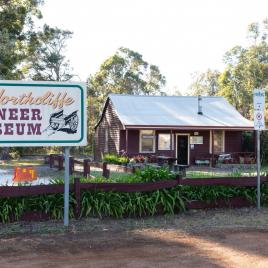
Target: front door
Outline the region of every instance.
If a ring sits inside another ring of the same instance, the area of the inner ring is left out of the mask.
[[[177,163],[181,165],[188,165],[188,135],[178,135],[177,138],[177,159],[178,157]]]

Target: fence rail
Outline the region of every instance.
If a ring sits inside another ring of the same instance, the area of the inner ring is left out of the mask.
[[[0,189],[0,198],[9,197],[17,197],[30,196],[43,195],[52,194],[63,193],[64,191],[64,185],[62,184],[54,184],[52,185],[43,185],[23,186],[1,186]],[[70,191],[73,191],[73,184],[71,184],[70,187]]]
[[[252,176],[248,177],[222,177],[204,178],[200,178],[196,179],[192,178],[193,179],[186,178],[180,179],[180,183],[181,185],[200,186],[213,186],[217,185],[226,186],[239,186],[243,187],[252,186],[256,186],[256,181],[257,181],[256,177]],[[267,177],[263,176],[261,178],[261,183],[266,182],[267,182]]]
[[[128,192],[146,192],[174,187],[178,185],[201,186],[215,186],[215,185],[248,187],[252,186],[256,186],[256,177],[245,177],[241,178],[233,177],[207,178],[192,179],[182,178],[179,176],[173,180],[166,180],[154,182],[136,183],[81,183],[79,178],[75,178],[73,184],[70,184],[70,192],[74,192],[76,203],[75,211],[77,216],[80,215],[81,209],[81,190],[90,190],[92,191],[97,190],[107,191]],[[63,193],[64,191],[64,184],[54,184],[52,185],[20,186],[0,186],[0,198],[15,197],[30,196]],[[229,201],[223,200],[213,205],[213,202],[207,205],[201,201],[192,201],[187,203],[185,207],[192,208],[206,208],[226,206],[229,204],[238,207],[248,204],[250,203],[244,199],[239,198],[234,201]],[[261,177],[261,183],[268,182],[268,177]]]
[[[71,175],[75,173],[80,174],[81,174],[85,177],[90,176],[91,171],[91,167],[99,168],[102,169],[102,176],[106,178],[110,178],[110,169],[112,168],[119,172],[134,173],[135,169],[127,167],[123,167],[119,165],[109,164],[105,162],[101,163],[97,162],[93,162],[89,159],[79,160],[75,159],[72,157],[70,157],[69,160],[70,173]],[[50,154],[49,157],[49,164],[50,168],[57,167],[59,170],[63,170],[64,166],[64,156],[59,154]],[[77,165],[81,165],[83,166],[83,170],[82,172],[77,170],[75,170],[75,164]]]

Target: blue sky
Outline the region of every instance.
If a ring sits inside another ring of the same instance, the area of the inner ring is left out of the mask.
[[[68,44],[67,56],[70,60],[76,74],[84,81],[90,74],[94,74],[104,60],[115,52],[121,46],[127,47],[142,54],[145,60],[158,66],[167,79],[166,91],[171,94],[176,86],[184,94],[191,82],[191,74],[204,71],[209,68],[221,70],[223,68],[222,57],[225,52],[236,45],[247,45],[246,33],[248,24],[256,21],[260,22],[268,16],[268,0],[262,0],[213,0],[131,0],[56,0],[45,0],[45,4],[42,8],[43,16],[43,21],[52,26],[57,26],[64,29],[68,29],[74,32],[73,38]]]

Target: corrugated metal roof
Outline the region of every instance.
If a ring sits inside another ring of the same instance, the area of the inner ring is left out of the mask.
[[[246,119],[230,104],[222,97],[202,97],[202,103],[203,115],[198,114],[198,96],[150,96],[132,95],[110,94],[109,96],[114,108],[122,123],[126,126],[187,126],[212,127],[243,128],[253,128],[253,122]]]

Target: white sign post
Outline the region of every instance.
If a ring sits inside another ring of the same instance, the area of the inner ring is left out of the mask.
[[[257,111],[264,111],[265,109],[265,94],[264,90],[260,89],[254,89],[253,93],[254,99],[253,97],[254,105],[254,110]]]
[[[257,208],[260,209],[260,158],[260,131],[265,129],[265,121],[264,117],[265,105],[265,94],[264,90],[259,89],[255,89],[253,93],[254,111],[254,129],[256,130],[257,136],[256,134],[257,146]]]
[[[87,144],[86,111],[86,88],[85,83],[40,82],[33,81],[29,82],[23,81],[0,81],[0,147],[45,146],[65,146],[65,182],[64,205],[64,225],[68,227],[69,221],[69,156],[70,146],[84,146]]]
[[[259,111],[254,110],[254,129],[258,131],[265,130],[265,124],[264,115],[264,111],[261,110]]]

